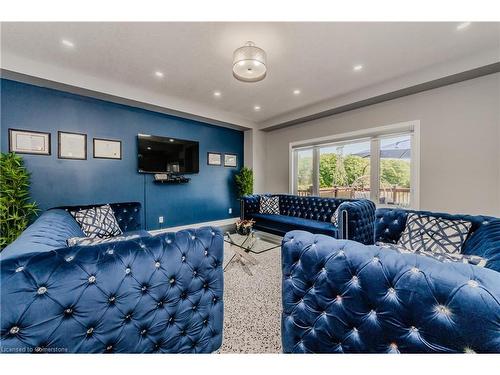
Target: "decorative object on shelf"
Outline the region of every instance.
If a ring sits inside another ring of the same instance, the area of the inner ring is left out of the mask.
[[[233,75],[237,80],[245,82],[257,82],[263,80],[266,76],[267,69],[266,64],[266,54],[264,50],[256,46],[254,42],[248,41],[245,45],[235,50],[233,54]]]
[[[122,160],[122,142],[118,140],[105,139],[97,138],[93,138],[93,158],[110,159],[115,159]]]
[[[87,135],[82,133],[65,132],[59,131],[58,134],[58,158],[62,159],[87,160]]]
[[[225,154],[224,157],[224,166],[227,167],[237,167],[237,155],[235,154]]]
[[[46,132],[31,131],[15,129],[9,129],[9,152],[14,152],[20,154],[26,154],[51,155],[51,134]]]
[[[236,231],[238,234],[242,235],[246,235],[250,234],[251,231],[255,222],[253,219],[248,220],[244,220],[240,219],[235,223]]]
[[[234,180],[237,188],[239,198],[253,194],[253,170],[246,167],[244,167],[234,176]]]
[[[22,157],[13,153],[2,153],[0,160],[0,249],[2,249],[15,240],[26,228],[32,219],[38,212],[38,205],[30,200],[30,175],[25,166]]]
[[[221,166],[222,164],[222,154],[220,153],[212,152],[208,152],[207,155],[207,164],[213,166]]]

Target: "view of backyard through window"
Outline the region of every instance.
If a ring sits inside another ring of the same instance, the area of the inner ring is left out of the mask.
[[[411,155],[411,136],[408,134],[381,138],[378,142],[373,143],[369,140],[332,144],[297,150],[296,167],[296,193],[303,196],[318,195],[322,197],[355,198],[364,198],[376,200],[381,204],[394,205],[404,207],[410,207]],[[370,184],[373,177],[371,167],[372,151],[378,158],[379,170],[377,176],[379,182],[377,191],[372,191]],[[315,163],[318,163],[318,177],[316,183],[314,174]],[[319,150],[319,155],[316,162],[314,155],[315,150]]]

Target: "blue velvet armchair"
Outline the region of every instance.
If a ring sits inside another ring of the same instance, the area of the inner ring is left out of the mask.
[[[56,353],[208,353],[219,349],[222,339],[223,299],[223,273],[222,269],[223,237],[219,229],[208,227],[152,236],[143,231],[132,239],[99,245],[66,247],[65,242],[68,237],[82,235],[81,230],[69,213],[62,209],[54,209],[46,212],[13,243],[1,252],[1,335],[0,348],[2,353],[29,353],[33,352]],[[139,207],[135,204],[122,209],[119,221],[122,230],[141,228]]]
[[[414,254],[401,254],[393,250],[295,230],[286,234],[282,246],[283,298],[282,332],[283,350],[288,353],[409,353],[500,352],[500,219],[482,216],[432,214],[448,218],[461,218],[472,222],[472,228],[463,249],[463,253],[478,255],[488,259],[486,268],[458,263],[443,263],[434,259]],[[408,211],[383,209],[376,212],[375,235],[378,241],[396,242],[404,228]]]

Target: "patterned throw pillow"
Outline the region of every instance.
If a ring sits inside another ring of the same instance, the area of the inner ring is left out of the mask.
[[[266,214],[278,215],[280,214],[279,207],[279,197],[277,196],[261,196],[260,199],[260,206],[259,213]]]
[[[86,237],[74,237],[67,239],[67,247],[76,246],[91,246],[98,245],[104,243],[112,243],[121,241],[125,241],[133,239],[140,238],[140,235],[136,234],[128,236],[118,236],[114,237],[102,238],[94,237],[96,238]]]
[[[71,214],[76,220],[87,237],[96,238],[108,238],[123,234],[122,233],[111,207],[107,204],[102,206],[70,212]]]
[[[338,227],[339,223],[339,209],[337,208],[331,218],[331,221],[334,226]]]
[[[444,263],[453,262],[457,262],[467,264],[475,265],[479,267],[485,267],[487,263],[487,259],[474,255],[470,255],[446,253],[435,253],[428,251],[423,250],[415,252],[409,250],[397,244],[385,243],[381,242],[377,242],[376,245],[385,248],[391,249],[403,254],[404,253],[413,253],[424,256],[429,257]]]
[[[470,222],[462,220],[452,220],[414,213],[408,213],[406,226],[397,244],[413,252],[422,251],[431,252],[437,254],[460,254],[462,246],[466,239],[472,224]]]

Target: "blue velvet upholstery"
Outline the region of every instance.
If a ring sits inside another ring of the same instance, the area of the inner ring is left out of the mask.
[[[374,237],[374,221],[375,205],[370,200],[354,200],[331,198],[307,197],[279,194],[280,206],[280,215],[267,215],[259,213],[260,195],[252,195],[243,197],[242,217],[246,219],[252,218],[256,221],[255,228],[283,236],[287,232],[291,230],[307,230],[313,233],[325,234],[338,238],[347,238],[372,245]],[[339,228],[335,227],[331,222],[332,215],[339,209]]]
[[[293,231],[286,234],[282,243],[283,299],[282,332],[283,351],[289,353],[405,353],[500,352],[500,273],[494,270],[460,263],[442,263],[434,259],[413,254],[400,254],[392,250],[300,231]],[[490,244],[498,239],[498,226],[489,224],[476,230],[493,231],[474,235],[476,243],[470,243],[471,248],[484,247],[500,252],[500,246]],[[396,228],[397,223],[386,223],[392,228]]]
[[[121,230],[124,232],[134,231],[136,230],[143,229],[141,222],[141,203],[137,202],[126,202],[122,203],[109,203],[113,211]],[[67,211],[71,211],[91,208],[99,205],[96,205],[65,206],[57,208],[63,209]]]
[[[222,342],[223,294],[223,236],[219,229],[208,227],[152,236],[148,234],[134,239],[91,246],[66,247],[65,240],[70,237],[83,235],[75,221],[65,210],[55,209],[46,212],[9,247],[3,251],[0,263],[1,289],[1,332],[0,351],[5,353],[26,352],[62,352],[95,353],[111,352],[132,353],[152,352],[159,353],[209,353],[219,348]],[[134,220],[122,219],[129,224]]]
[[[488,260],[486,267],[493,269],[500,272],[500,218],[478,215],[474,216],[470,215],[440,213],[425,211],[419,211],[396,209],[381,208],[376,210],[375,217],[375,241],[393,243],[397,242],[406,225],[407,216],[409,212],[417,212],[451,220],[465,220],[471,222],[472,226],[462,251],[464,254],[480,256]]]
[[[285,233],[292,228],[295,230],[304,230],[316,233],[328,235],[336,238],[338,234],[338,229],[330,223],[289,216],[279,215],[261,214],[257,213],[252,215],[253,219],[258,223],[258,227],[268,232],[279,234]]]
[[[13,242],[0,252],[0,259],[2,260],[30,253],[44,252],[59,248],[66,247],[66,239],[73,237],[84,237],[85,235],[76,221],[68,212],[60,209],[56,209],[46,211]]]

